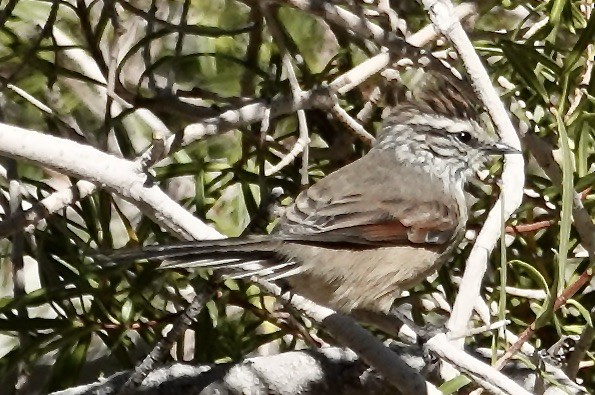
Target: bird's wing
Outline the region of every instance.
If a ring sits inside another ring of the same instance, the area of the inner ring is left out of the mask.
[[[445,193],[440,180],[435,179],[423,172],[397,164],[392,152],[373,150],[366,156],[365,160],[359,160],[333,173],[300,194],[292,206],[287,209],[278,226],[278,233],[292,240],[310,242],[347,243],[373,246],[386,245],[401,245],[427,243],[435,245],[446,244],[457,232],[459,221],[459,210],[455,199]],[[361,178],[355,180],[346,178],[355,174]]]

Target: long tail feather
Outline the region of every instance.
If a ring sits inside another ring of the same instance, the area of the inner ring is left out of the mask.
[[[275,265],[268,265],[260,263],[260,267],[256,267],[256,265],[245,266],[242,271],[238,271],[228,276],[228,278],[235,279],[242,279],[251,277],[255,276],[264,278],[275,274],[277,270],[281,270],[286,267],[295,265],[296,264],[292,261],[283,263],[278,263]],[[256,263],[255,261],[250,263]]]
[[[223,259],[219,260],[211,258],[200,258],[195,260],[179,261],[165,261],[160,265],[160,269],[188,268],[198,268],[196,269],[205,268],[215,269],[220,268],[229,268],[240,267],[246,264],[239,259],[235,258],[231,259]]]
[[[294,264],[294,266],[288,269],[283,270],[281,271],[277,271],[272,275],[265,276],[264,279],[271,282],[280,280],[297,274],[301,273],[303,269],[301,266],[297,265]]]
[[[166,245],[147,246],[142,249],[119,252],[109,257],[111,262],[127,262],[139,260],[162,260],[161,268],[165,269],[176,268],[197,268],[221,270],[226,273],[226,278],[243,278],[255,276],[268,277],[285,277],[284,273],[295,272],[295,262],[288,261],[276,253],[280,240],[270,236],[249,236],[251,237],[200,241]]]
[[[238,258],[245,258],[247,253],[273,253],[278,242],[268,236],[253,236],[246,238],[233,238],[217,240],[206,240],[164,245],[147,246],[140,249],[119,252],[109,257],[113,262],[121,262],[148,259],[184,260],[184,261],[213,258],[213,255],[220,259],[232,259],[236,258],[236,252],[241,256]]]

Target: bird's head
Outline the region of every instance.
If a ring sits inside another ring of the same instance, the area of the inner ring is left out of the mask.
[[[519,151],[499,141],[480,125],[476,111],[457,90],[444,88],[425,93],[420,100],[405,103],[395,106],[384,120],[381,132],[374,149],[389,149],[394,151],[400,161],[414,165],[418,165],[441,177],[445,176],[454,181],[465,180],[476,172],[491,155],[518,153]]]

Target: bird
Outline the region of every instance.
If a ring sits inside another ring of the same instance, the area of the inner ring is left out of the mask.
[[[161,259],[164,267],[221,269],[231,278],[256,277],[271,281],[283,281],[294,292],[324,306],[347,314],[355,310],[388,314],[396,298],[422,281],[447,261],[464,234],[469,211],[464,186],[478,171],[491,155],[520,152],[491,136],[480,124],[475,108],[453,91],[441,90],[424,95],[420,100],[396,104],[383,121],[379,135],[369,152],[357,160],[331,173],[300,193],[291,205],[287,207],[271,234],[150,246],[116,254],[111,258],[117,262],[144,259]]]

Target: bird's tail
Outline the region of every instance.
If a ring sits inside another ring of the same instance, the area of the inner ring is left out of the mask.
[[[109,257],[110,261],[118,263],[129,262],[141,260],[162,260],[161,268],[187,268],[220,269],[227,278],[240,278],[256,276],[270,280],[274,280],[298,273],[299,269],[296,262],[280,255],[276,252],[281,241],[269,236],[251,236],[249,237],[197,241],[166,245],[147,246],[140,249],[119,252]]]

